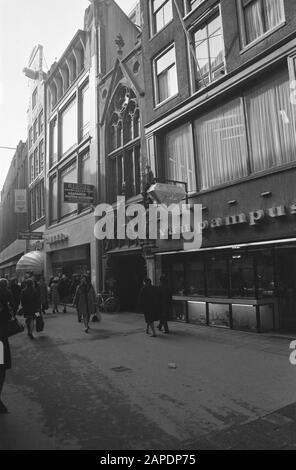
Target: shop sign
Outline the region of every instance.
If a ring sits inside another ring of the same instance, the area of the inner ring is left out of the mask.
[[[64,202],[68,203],[87,204],[95,204],[95,187],[92,185],[83,184],[69,183],[64,183]]]
[[[156,183],[146,192],[159,204],[166,204],[164,205],[178,204],[186,198],[186,192],[184,188],[180,186],[170,184]]]
[[[30,250],[33,251],[42,251],[44,248],[44,241],[36,241],[35,243],[31,243],[30,246]]]
[[[25,189],[16,189],[15,192],[15,213],[18,214],[23,214],[27,213],[27,190]]]
[[[55,245],[61,243],[62,243],[69,240],[69,235],[61,233],[62,234],[53,235],[55,236],[50,236],[48,239],[48,243],[50,246]]]
[[[248,224],[249,226],[254,227],[265,220],[268,217],[274,219],[284,217],[288,215],[296,215],[296,203],[294,203],[289,206],[282,205],[264,210],[260,209],[246,213],[242,213],[225,217],[217,217],[210,220],[203,220],[202,224],[201,229],[204,230],[211,228],[228,227],[240,225],[244,224]]]
[[[44,233],[42,232],[19,232],[18,237],[19,240],[42,240],[44,236]]]

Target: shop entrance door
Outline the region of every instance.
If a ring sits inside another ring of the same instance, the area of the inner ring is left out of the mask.
[[[281,330],[289,332],[296,332],[296,247],[294,248],[282,248],[277,251],[277,267],[279,287],[278,286],[279,303],[280,325]]]
[[[115,278],[117,282],[119,299],[120,301],[121,311],[132,312],[137,311],[139,294],[142,287],[144,278],[147,276],[146,271],[146,264],[144,258],[140,255],[122,255],[120,256],[112,257],[112,261],[109,264],[111,268],[113,277]]]

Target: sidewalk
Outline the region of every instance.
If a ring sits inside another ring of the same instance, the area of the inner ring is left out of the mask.
[[[68,314],[46,315],[46,330],[33,343],[23,334],[12,339],[13,369],[8,374],[8,383],[5,387],[3,399],[11,411],[9,415],[0,417],[0,448],[27,449],[140,449],[149,450],[192,449],[295,448],[296,438],[296,368],[289,363],[290,339],[177,323],[170,323],[172,335],[159,334],[156,339],[146,335],[144,321],[141,315],[127,313],[103,315],[100,323],[91,324],[90,335],[85,334],[82,324],[78,323],[73,309]]]

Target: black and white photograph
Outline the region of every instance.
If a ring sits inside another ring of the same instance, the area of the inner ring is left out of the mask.
[[[238,451],[296,451],[296,0],[0,0],[0,451],[91,451],[96,465],[136,468],[145,465],[200,465],[203,452]]]

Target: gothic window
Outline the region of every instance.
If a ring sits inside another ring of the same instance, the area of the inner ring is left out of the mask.
[[[117,195],[124,195],[128,198],[136,195],[140,193],[141,183],[140,146],[140,114],[137,100],[133,91],[129,88],[120,84],[114,96],[109,109],[107,129],[107,144],[108,154],[107,158],[108,178],[108,191],[110,203],[116,200]]]

